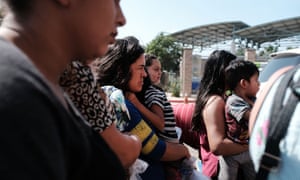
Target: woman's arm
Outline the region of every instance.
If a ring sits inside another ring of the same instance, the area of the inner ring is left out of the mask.
[[[112,124],[111,126],[107,128],[103,131],[100,134],[109,146],[116,154],[125,168],[129,168],[135,161],[138,157],[141,151],[141,147],[142,147],[140,139],[136,136],[122,133],[116,128],[115,124]]]
[[[114,123],[116,117],[114,113],[111,109],[106,106],[106,100],[107,98],[105,94],[101,92],[98,86],[95,82],[91,69],[87,66],[79,62],[72,62],[67,68],[62,76],[61,75],[60,84],[68,94],[71,98],[76,106],[87,121],[93,125],[94,130],[98,131],[99,133],[110,147],[115,153],[118,157],[125,168],[127,168],[134,163],[140,153],[141,147],[141,141],[134,136],[130,136],[122,133],[117,129]],[[85,87],[87,88],[82,88],[78,91],[77,91],[79,87]],[[102,119],[105,115],[107,120]],[[88,109],[92,109],[95,111],[88,111]],[[77,93],[81,92],[81,94]],[[89,102],[87,103],[87,99]]]
[[[128,130],[130,131],[130,132],[137,135],[141,138],[143,142],[143,146],[142,153],[149,158],[164,161],[172,161],[181,159],[185,157],[190,157],[189,149],[182,144],[166,142],[158,138],[154,131],[153,130],[142,118],[140,113],[137,109],[131,101],[126,104],[130,114],[131,119],[130,121],[131,125],[128,125],[132,128]]]
[[[130,92],[126,92],[126,99],[127,99],[133,103],[134,105],[144,117],[152,123],[158,130],[163,131],[164,129],[164,124],[165,126],[164,120],[164,116],[159,115],[151,111],[142,104],[138,99],[134,93]],[[155,108],[158,112],[157,107],[159,107],[161,109],[159,106],[155,105],[156,106],[158,106]],[[161,111],[163,114],[162,110]]]
[[[240,153],[245,151],[248,149],[248,145],[242,145],[234,142],[227,138],[226,137],[225,130],[225,126],[224,111],[225,103],[222,97],[218,96],[212,96],[208,101],[202,113],[203,113],[204,122],[206,126],[207,133],[210,150],[212,152],[217,155],[231,155]]]
[[[189,158],[191,156],[187,147],[184,146],[186,145],[174,143],[170,143],[166,142],[166,150],[162,158],[160,159],[163,161],[174,161],[179,160],[183,158]]]

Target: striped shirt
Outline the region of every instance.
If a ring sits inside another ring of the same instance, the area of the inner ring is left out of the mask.
[[[166,93],[162,90],[151,85],[148,88],[145,92],[145,104],[149,109],[153,105],[157,105],[162,108],[164,114],[165,126],[163,131],[158,132],[159,137],[167,141],[176,142],[178,142],[176,130],[175,125],[176,127],[176,123],[174,113],[171,105],[167,98]]]

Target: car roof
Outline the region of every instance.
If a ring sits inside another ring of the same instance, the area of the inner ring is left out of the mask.
[[[294,66],[298,64],[300,64],[300,48],[296,48],[298,49],[293,49],[279,52],[275,53],[273,53],[273,56],[271,56],[267,64],[262,70],[260,73],[259,77],[259,81],[262,82],[263,82],[267,81],[272,74],[281,68],[288,66]]]
[[[277,57],[275,58],[285,56],[297,55],[300,55],[300,48],[294,48],[296,49],[291,49],[283,51],[272,53],[271,52],[270,57],[274,58]]]

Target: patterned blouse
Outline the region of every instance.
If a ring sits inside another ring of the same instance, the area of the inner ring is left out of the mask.
[[[110,101],[101,88],[99,83],[96,83],[92,72],[89,66],[85,66],[80,61],[74,61],[70,63],[60,78],[60,85],[69,96],[72,101],[79,110],[83,116],[91,125],[97,132],[102,132],[106,128],[110,126],[116,120],[116,116],[113,108]]]

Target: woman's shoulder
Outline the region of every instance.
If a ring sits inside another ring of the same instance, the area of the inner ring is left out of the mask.
[[[204,109],[223,109],[225,106],[225,101],[223,97],[218,95],[213,95],[209,97],[207,102],[206,104],[206,108]]]
[[[225,101],[223,97],[219,95],[211,95],[208,99],[207,104],[213,104],[211,103],[216,104],[214,103],[221,104],[225,104]]]

